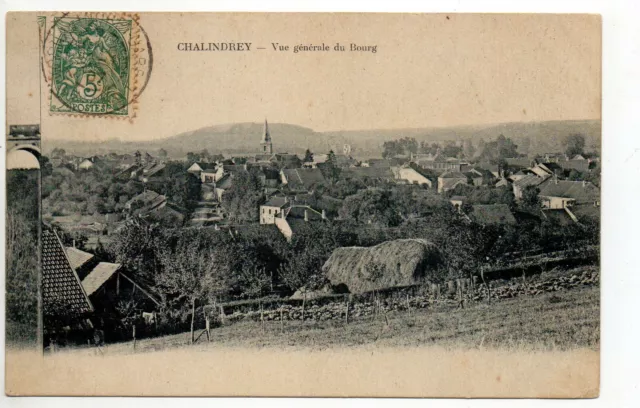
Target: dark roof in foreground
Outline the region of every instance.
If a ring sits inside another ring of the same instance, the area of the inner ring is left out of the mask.
[[[66,308],[70,312],[74,314],[83,314],[93,311],[93,307],[87,296],[77,275],[70,263],[63,246],[56,233],[49,227],[45,225],[42,230],[42,290],[43,302],[45,310],[49,308],[56,310],[60,307]]]

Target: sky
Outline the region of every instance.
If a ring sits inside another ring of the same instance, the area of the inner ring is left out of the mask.
[[[394,128],[441,127],[526,121],[601,119],[601,26],[598,16],[576,15],[516,15],[318,14],[314,15],[274,14],[142,14],[140,20],[152,43],[154,64],[147,88],[139,99],[137,117],[131,121],[108,118],[60,116],[48,113],[49,91],[40,76],[36,14],[9,15],[7,21],[7,124],[42,122],[43,139],[88,140],[97,141],[116,138],[133,141],[158,139],[216,124],[269,121],[305,126],[317,131]],[[292,46],[300,44],[339,44],[377,45],[377,52],[276,52],[271,49],[272,41]],[[178,42],[218,42],[223,41],[252,42],[251,53],[182,52],[177,49]]]

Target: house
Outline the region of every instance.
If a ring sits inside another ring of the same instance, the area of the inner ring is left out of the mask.
[[[146,183],[162,177],[166,166],[162,163],[155,163],[150,166],[146,166],[143,170],[142,181]]]
[[[455,171],[447,171],[438,177],[438,187],[437,189],[438,193],[443,193],[447,191],[451,190],[460,184],[467,184],[467,176],[461,172]]]
[[[214,183],[220,180],[224,177],[224,167],[221,165],[214,165],[210,164],[210,165],[202,167],[199,173],[200,180],[203,184],[210,183]]]
[[[217,166],[217,163],[199,162],[194,162],[187,170],[187,172],[191,173],[199,177],[201,172],[206,169],[210,170],[214,170]]]
[[[224,218],[219,203],[211,201],[201,201],[194,209],[191,219],[189,221],[189,225],[193,227],[202,227],[212,225],[221,222]],[[209,185],[202,185],[207,186],[211,188],[213,187]]]
[[[464,172],[471,184],[475,186],[490,185],[494,183],[496,178],[492,172],[488,170],[484,169],[480,167],[474,167]]]
[[[427,185],[430,189],[433,184],[431,180],[413,168],[408,166],[402,166],[400,167],[392,167],[391,169],[396,179],[401,180],[405,180],[410,184]]]
[[[115,174],[115,178],[121,181],[126,181],[138,178],[139,174],[141,173],[142,167],[136,164],[132,164],[124,168],[121,168],[121,170]]]
[[[525,189],[529,186],[540,188],[542,184],[546,183],[550,180],[551,176],[547,175],[540,177],[536,175],[526,175],[526,176],[517,180],[513,182],[512,186],[515,199],[520,201],[523,197],[523,193]]]
[[[520,170],[517,172],[508,176],[507,179],[512,182],[518,181],[519,180],[523,178],[529,174],[535,175],[536,174],[526,169],[522,169],[524,170]]]
[[[225,174],[224,176],[213,184],[215,198],[220,202],[225,191],[232,187],[233,183],[233,174]]]
[[[92,158],[87,158],[83,159],[78,163],[77,168],[80,170],[88,170],[94,167],[97,158],[95,157],[90,157]]]
[[[327,219],[324,211],[320,212],[307,205],[295,205],[295,204],[283,209],[279,214],[279,216],[274,218],[274,223],[278,229],[289,242],[292,239],[293,235],[297,233],[299,229],[317,222],[323,222]]]
[[[278,168],[299,168],[302,166],[302,162],[300,158],[296,154],[280,153],[276,153],[274,156],[272,161],[276,164]]]
[[[516,225],[516,219],[510,210],[508,205],[504,204],[490,204],[488,205],[473,205],[472,210],[468,215],[469,219],[478,224],[485,225]]]
[[[260,206],[260,224],[275,224],[275,218],[278,217],[285,207],[290,204],[287,197],[272,197],[265,203]]]
[[[556,162],[536,162],[536,164],[532,167],[529,170],[535,174],[540,177],[554,175],[559,176],[563,176],[564,172],[562,167]]]
[[[552,163],[558,163],[559,161],[568,160],[569,158],[563,153],[546,153],[537,159],[538,160],[543,162]]]
[[[247,170],[247,165],[245,164],[223,164],[223,170],[225,173],[232,174],[236,174],[242,172],[246,172]]]
[[[497,178],[501,177],[501,173],[500,168],[498,165],[487,162],[478,162],[480,163],[476,163],[473,167],[476,169],[480,169],[488,171],[496,178]]]
[[[532,160],[526,157],[517,157],[513,158],[506,158],[505,161],[510,169],[519,170],[525,169],[530,167],[532,164]]]
[[[512,183],[508,178],[502,177],[494,184],[494,187],[498,188],[503,187],[511,188]]]
[[[589,171],[590,166],[590,162],[581,155],[578,155],[570,160],[560,161],[557,164],[566,170],[575,170],[581,172],[585,172]]]
[[[166,197],[151,190],[145,190],[145,191],[135,196],[125,203],[125,208],[135,214],[147,212],[157,208],[166,204]]]
[[[340,178],[345,179],[351,178],[354,179],[377,181],[384,181],[395,182],[397,178],[396,177],[390,166],[375,166],[371,167],[350,167],[341,169],[340,174]]]
[[[439,152],[435,155],[414,155],[412,161],[415,163],[425,168],[440,171],[448,171],[461,172],[466,171],[469,165],[465,160],[450,157],[446,157]]]
[[[452,196],[449,201],[458,211],[461,211],[463,204],[467,201],[467,197],[465,196]]]
[[[540,189],[539,196],[542,202],[543,208],[554,209],[560,209],[573,207],[575,205],[590,205],[596,207],[600,206],[600,189],[591,183],[586,181],[574,181],[553,179],[555,180],[546,183]]]
[[[282,169],[280,172],[281,183],[288,186],[291,191],[296,191],[307,192],[312,190],[314,185],[325,182],[325,179],[320,169],[316,168],[299,168],[295,169]]]
[[[311,161],[307,161],[302,163],[302,167],[307,168],[314,168],[318,167],[318,164],[322,164],[326,162],[328,158],[328,154],[313,154],[313,160]]]

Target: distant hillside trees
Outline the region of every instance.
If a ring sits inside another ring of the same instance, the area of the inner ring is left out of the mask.
[[[415,138],[406,137],[396,140],[385,141],[383,144],[383,149],[382,158],[388,158],[400,155],[408,155],[411,153],[417,153],[419,145]]]
[[[495,164],[499,164],[507,158],[518,157],[519,155],[517,148],[519,147],[510,139],[501,134],[494,140],[486,143],[485,143],[479,157],[480,159],[489,161]]]
[[[584,135],[576,133],[574,133],[565,137],[563,141],[563,146],[565,150],[565,154],[571,158],[577,155],[584,154],[584,150],[586,143]]]

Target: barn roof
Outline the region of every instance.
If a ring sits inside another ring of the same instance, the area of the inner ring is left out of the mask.
[[[76,270],[81,267],[95,257],[93,254],[83,251],[74,247],[66,247],[66,254],[72,268]]]
[[[75,271],[71,265],[61,242],[55,231],[48,226],[44,225],[42,231],[42,294],[45,311],[49,308],[55,309],[59,306],[66,308],[74,314],[82,314],[94,311],[93,307],[87,296]]]
[[[100,262],[84,279],[82,282],[82,285],[88,297],[89,296],[94,293],[115,273],[116,273],[121,266],[120,264],[114,263]]]

